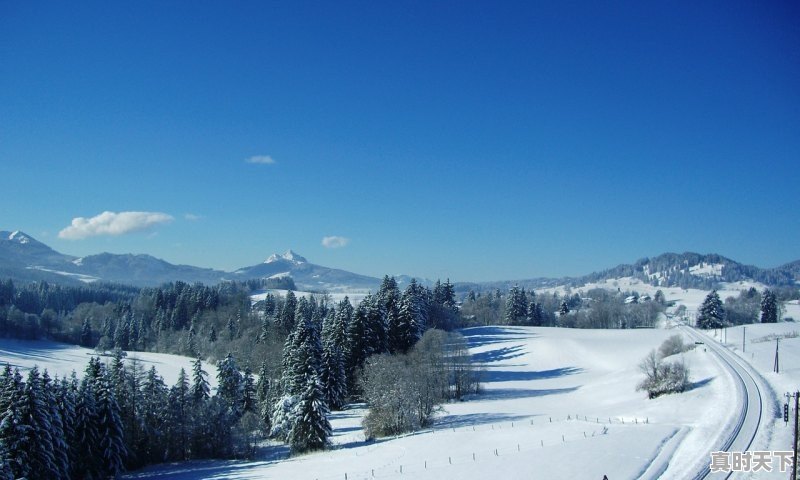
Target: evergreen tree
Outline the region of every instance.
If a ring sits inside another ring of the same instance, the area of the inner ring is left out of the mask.
[[[42,380],[44,403],[48,410],[48,415],[50,419],[50,434],[52,439],[53,457],[57,472],[54,478],[61,478],[65,479],[69,478],[70,461],[66,437],[65,425],[57,397],[57,385],[50,379],[46,369],[42,375]]]
[[[524,289],[520,289],[516,284],[511,289],[506,299],[504,318],[506,324],[511,325],[519,325],[524,323],[528,315],[528,307],[527,300]]]
[[[192,399],[195,404],[200,404],[206,401],[210,396],[210,387],[207,379],[208,373],[203,370],[201,359],[198,357],[193,364],[193,374],[192,378],[193,382],[190,392]]]
[[[305,388],[293,410],[294,421],[288,436],[288,442],[293,453],[302,453],[307,451],[323,449],[328,445],[328,439],[332,433],[332,429],[327,417],[329,412],[319,381],[313,376],[307,376],[305,384]]]
[[[566,301],[562,301],[562,302],[559,309],[559,315],[562,317],[567,315],[570,313],[570,309],[567,302]]]
[[[29,372],[25,385],[21,414],[23,423],[29,427],[23,447],[28,453],[28,472],[25,476],[30,480],[58,478],[64,466],[57,465],[54,453],[55,448],[52,435],[54,431],[51,414],[50,406],[45,403],[48,399],[44,391],[44,385],[37,367],[34,366]]]
[[[93,340],[93,334],[90,321],[88,317],[84,319],[81,330],[80,339],[80,345],[85,347],[90,348],[94,347]]]
[[[100,468],[104,475],[112,476],[116,478],[123,469],[123,463],[127,453],[123,435],[123,427],[120,415],[120,410],[116,400],[112,386],[107,376],[102,376],[95,387],[97,392],[97,422],[99,438]]]
[[[716,290],[713,290],[705,299],[699,310],[699,314],[697,318],[697,327],[704,329],[719,328],[723,326],[725,322],[725,314],[721,300]]]
[[[90,359],[90,365],[87,369],[87,373],[81,382],[75,407],[75,437],[77,441],[75,445],[79,446],[71,464],[72,478],[85,478],[89,479],[98,478],[102,475],[101,464],[102,453],[100,449],[100,436],[98,407],[94,381],[89,376],[90,368],[94,365]]]
[[[387,333],[387,317],[386,312],[380,298],[368,295],[362,302],[366,304],[367,320],[367,337],[366,341],[367,349],[367,355],[386,353],[388,350]]]
[[[242,380],[242,412],[256,412],[257,408],[257,398],[255,382],[252,372],[249,366],[246,366]]]
[[[31,461],[27,447],[30,442],[31,428],[24,417],[23,409],[25,385],[18,370],[11,371],[10,367],[7,363],[2,376],[2,390],[0,394],[0,450],[3,456],[3,463],[7,463],[12,473],[12,478],[24,478],[30,473]]]
[[[762,296],[761,307],[761,323],[777,323],[778,319],[778,306],[775,293],[766,288]]]
[[[289,332],[294,329],[295,313],[297,306],[297,299],[293,291],[289,290],[286,295],[283,306],[278,321],[285,331]]]
[[[357,395],[358,389],[357,390],[356,374],[357,370],[362,367],[368,355],[367,334],[367,325],[368,319],[367,308],[364,302],[360,302],[355,310],[351,321],[348,325],[347,332],[347,343],[346,348],[345,361],[347,380],[347,392],[352,395]]]
[[[169,445],[172,445],[171,459],[180,461],[189,459],[189,453],[191,421],[191,410],[190,406],[193,400],[190,391],[190,387],[187,374],[183,368],[181,368],[177,382],[169,391],[168,398],[167,425],[167,434]]]
[[[164,427],[168,419],[167,409],[169,404],[168,397],[168,390],[163,380],[156,372],[155,367],[151,367],[148,371],[143,382],[141,395],[142,406],[141,425],[143,442],[137,448],[140,456],[147,462],[160,462],[165,460],[168,443]]]
[[[423,318],[421,300],[417,294],[413,282],[406,288],[401,297],[396,322],[390,324],[389,335],[389,348],[391,353],[406,353],[417,341],[421,335]]]
[[[270,389],[271,385],[270,378],[270,369],[267,360],[264,360],[260,368],[258,378],[255,389],[256,393],[256,398],[259,403],[262,403],[268,400],[270,396]]]
[[[341,409],[345,405],[346,397],[346,379],[343,360],[341,352],[332,341],[326,341],[323,346],[320,373],[320,383],[322,387],[327,405],[332,409],[337,410]]]
[[[242,378],[235,361],[234,357],[229,353],[224,360],[218,364],[218,373],[217,377],[218,383],[218,387],[217,394],[220,398],[228,407],[233,415],[238,418],[241,414],[242,397],[241,390]]]
[[[335,316],[330,335],[330,339],[341,351],[345,351],[347,344],[347,333],[348,327],[353,317],[354,309],[347,296],[343,300],[338,303],[335,312]]]

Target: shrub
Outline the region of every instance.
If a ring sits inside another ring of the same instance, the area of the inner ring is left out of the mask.
[[[676,334],[671,336],[666,340],[662,344],[659,348],[658,354],[661,358],[665,358],[677,354],[682,353],[687,350],[688,350],[688,346],[684,343],[682,335]]]
[[[637,387],[637,391],[645,390],[648,394],[648,398],[652,399],[664,394],[675,393],[679,393],[688,389],[690,385],[689,376],[689,369],[682,360],[673,362],[664,362],[653,349],[639,366],[640,370],[644,373],[646,377]]]

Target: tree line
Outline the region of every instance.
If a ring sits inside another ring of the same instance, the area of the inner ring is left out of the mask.
[[[71,311],[55,311],[49,316],[35,310],[50,304],[18,302],[32,292],[46,292],[49,288],[34,284],[18,287],[8,282],[0,307],[0,324],[7,326],[2,334],[13,335],[20,317],[31,324],[33,336],[66,340],[115,354],[109,367],[94,358],[82,378],[18,381],[9,403],[20,406],[27,387],[42,384],[40,398],[65,398],[65,411],[34,414],[31,409],[2,408],[6,426],[14,426],[2,440],[4,462],[16,478],[74,478],[75,468],[87,471],[83,478],[104,477],[152,463],[202,458],[236,458],[251,455],[256,442],[267,436],[287,442],[294,453],[326,447],[330,433],[328,411],[344,408],[349,401],[367,400],[373,420],[385,405],[366,392],[375,392],[374,359],[393,357],[417,367],[415,381],[408,394],[413,396],[417,385],[436,385],[436,390],[425,393],[426,415],[416,414],[417,421],[391,427],[393,431],[423,427],[441,403],[475,390],[476,379],[464,372],[472,372],[463,339],[455,333],[437,337],[438,328],[452,329],[462,324],[452,284],[438,282],[432,290],[412,280],[403,290],[387,275],[378,290],[354,306],[347,298],[334,305],[326,295],[299,296],[290,290],[284,295],[270,294],[254,305],[250,298],[252,285],[229,283],[211,287],[180,282],[103,297],[104,302],[78,302]],[[123,361],[123,350],[151,350],[197,357],[191,377],[182,370],[177,385],[167,387],[154,369],[144,372],[136,360]],[[26,461],[27,446],[46,433],[33,434],[36,415],[50,415],[41,425],[63,424],[61,430],[54,427],[48,435],[64,444],[61,460]],[[219,387],[211,394],[200,358],[217,362]],[[75,425],[68,419],[78,418],[87,431],[74,438],[70,432]],[[71,407],[85,408],[84,416],[74,417]],[[383,430],[372,428],[370,435],[381,435]],[[87,466],[90,456],[100,463]],[[102,395],[106,411],[99,410]],[[100,444],[83,448],[86,441]],[[42,318],[50,319],[46,329]],[[16,371],[7,378],[20,377]]]

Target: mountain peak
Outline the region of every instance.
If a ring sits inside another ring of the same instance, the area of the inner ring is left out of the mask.
[[[9,234],[8,239],[12,241],[16,241],[22,244],[26,244],[31,241],[30,237],[23,232],[18,230]]]
[[[277,254],[273,254],[263,263],[272,263],[283,260],[291,262],[297,264],[303,263],[307,263],[306,259],[295,252],[290,249],[281,255]]]

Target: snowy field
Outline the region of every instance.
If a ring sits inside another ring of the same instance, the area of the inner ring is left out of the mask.
[[[725,429],[736,399],[729,397],[730,383],[711,354],[698,349],[684,355],[693,372],[694,389],[686,393],[649,400],[634,388],[641,378],[637,365],[649,350],[656,347],[675,330],[577,330],[524,327],[480,327],[465,330],[474,358],[485,366],[484,392],[463,402],[447,404],[432,429],[401,437],[366,443],[360,424],[364,411],[359,408],[333,414],[332,423],[335,430],[332,450],[288,458],[285,446],[265,447],[261,462],[194,462],[153,467],[128,474],[127,478],[191,479],[208,478],[254,479],[306,479],[433,478],[483,479],[498,475],[508,478],[608,478],[683,478],[704,457],[700,455]]]
[[[82,376],[91,356],[100,356],[102,362],[108,364],[112,361],[112,357],[105,355],[99,355],[95,350],[77,346],[47,341],[30,341],[0,338],[0,365],[9,364],[13,367],[19,368],[25,377],[25,371],[37,365],[41,371],[46,369],[51,377],[69,377],[74,370],[80,379]],[[181,367],[191,378],[192,366],[195,359],[176,355],[140,352],[128,352],[124,360],[125,364],[129,366],[135,361],[141,365],[144,373],[154,366],[157,372],[164,380],[167,386],[173,386],[177,381]],[[216,389],[217,383],[217,368],[203,361],[203,368],[209,375],[208,380],[211,387]]]
[[[464,401],[445,405],[433,428],[396,438],[366,442],[360,424],[366,410],[360,405],[331,415],[334,432],[331,450],[291,458],[285,445],[264,445],[256,462],[204,461],[154,466],[127,474],[124,478],[176,480],[201,479],[327,479],[418,478],[422,479],[547,478],[629,479],[640,478],[684,479],[709,460],[706,454],[732,427],[731,423],[739,407],[732,381],[716,356],[700,347],[682,355],[691,370],[692,390],[651,400],[634,388],[642,378],[637,365],[647,353],[679,330],[670,328],[633,330],[585,330],[533,327],[478,327],[463,330],[475,361],[483,366],[483,392]],[[790,444],[790,431],[776,415],[784,392],[800,388],[800,335],[799,324],[787,323],[729,328],[720,340],[759,371],[774,391],[773,418],[755,440],[754,449],[787,450]],[[93,350],[47,342],[0,340],[0,362],[28,368],[35,364],[55,375],[80,374]],[[146,369],[153,364],[169,385],[175,382],[181,366],[189,371],[192,359],[170,355],[131,352],[127,362],[135,355]],[[668,300],[674,300],[694,313],[707,295],[706,291],[662,288]],[[654,294],[643,283],[622,279],[603,287]],[[775,336],[783,336],[780,345],[781,372],[774,374]],[[788,304],[784,315],[800,319],[800,305]],[[751,285],[732,285],[720,293],[723,298]],[[783,478],[787,475],[776,473],[748,478]],[[214,384],[216,369],[205,365]],[[742,334],[746,331],[745,351],[741,352]]]

